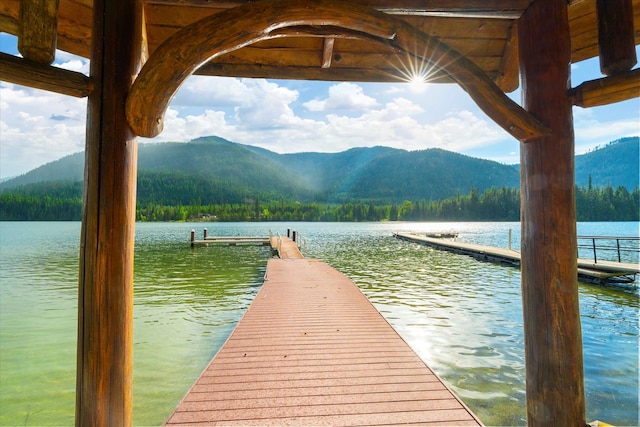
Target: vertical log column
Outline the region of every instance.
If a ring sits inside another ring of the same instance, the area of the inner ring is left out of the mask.
[[[76,426],[127,426],[132,424],[132,331],[133,309],[133,261],[137,157],[137,140],[129,128],[125,115],[125,100],[134,78],[140,67],[140,42],[142,7],[140,0],[95,0],[91,60],[91,75],[95,82],[95,88],[88,101],[83,217],[80,252],[76,416]]]
[[[533,139],[521,145],[522,296],[523,300],[528,426],[585,426],[585,410],[582,346],[577,284],[577,259],[574,156],[574,142],[572,108],[568,95],[570,84],[570,41],[567,12],[567,2],[563,0],[534,0],[518,22],[519,34],[519,51],[524,107],[553,131],[551,136]]]

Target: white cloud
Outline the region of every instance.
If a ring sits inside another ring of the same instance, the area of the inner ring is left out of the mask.
[[[241,79],[215,77],[195,76],[190,76],[179,89],[171,102],[171,106],[190,107],[198,107],[215,108],[233,107],[244,104],[252,95],[251,89]]]
[[[141,142],[186,142],[201,136],[215,135],[231,139],[233,132],[233,128],[226,123],[224,112],[215,111],[207,109],[203,114],[180,117],[176,109],[169,108],[166,113],[164,119],[164,130],[160,135],[152,139],[140,138]]]
[[[85,59],[69,53],[62,51],[57,51],[56,56],[54,63],[55,66],[68,70],[82,73],[88,75],[89,73],[89,62]]]
[[[85,135],[86,99],[74,98],[38,90],[25,88],[6,83],[0,83],[0,176],[4,177],[18,175],[56,159],[84,149]]]
[[[589,109],[574,108],[573,112],[574,118],[575,150],[576,154],[583,154],[593,149],[597,146],[602,145],[614,140],[624,137],[640,135],[640,116],[627,118],[623,117],[619,117],[606,119],[603,114],[598,114],[598,110],[593,108]],[[637,102],[637,99],[630,102]],[[638,110],[636,106],[636,115]]]
[[[328,92],[328,97],[324,99],[314,99],[303,104],[307,110],[316,112],[336,110],[365,110],[377,106],[378,102],[373,98],[366,95],[361,87],[352,83],[340,83],[330,87]]]
[[[455,86],[429,85],[426,96],[413,92],[408,85],[379,85],[369,84],[267,81],[263,79],[240,79],[191,76],[180,88],[166,113],[164,131],[156,138],[141,142],[186,141],[202,136],[215,135],[240,143],[260,146],[280,153],[308,151],[335,152],[354,147],[382,145],[410,150],[435,147],[513,163],[518,157],[513,150],[519,143],[476,108],[465,93]],[[23,173],[45,163],[84,149],[85,133],[86,100],[0,83],[0,176],[5,177]],[[574,109],[577,154],[626,135],[640,135],[637,103],[621,103],[620,107],[604,107],[600,109]],[[61,54],[57,60],[60,67],[87,73],[88,63]]]
[[[243,81],[251,91],[251,96],[247,97],[244,103],[235,109],[235,116],[242,129],[248,130],[250,129],[259,131],[269,129],[290,126],[295,115],[290,104],[297,100],[299,95],[297,91],[261,79]]]

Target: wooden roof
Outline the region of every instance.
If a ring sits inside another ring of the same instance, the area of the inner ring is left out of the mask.
[[[335,34],[327,29],[326,34],[305,34],[262,41],[214,59],[199,69],[198,74],[225,76],[346,81],[394,81],[407,78],[411,67],[408,57],[397,53],[394,49],[369,40]],[[518,88],[518,66],[516,21],[532,0],[354,0],[349,3],[360,3],[397,16],[426,33],[436,37],[468,58],[478,66],[506,93]],[[203,18],[248,2],[248,0],[145,0],[145,25],[149,55],[153,53],[163,41],[182,28]],[[92,12],[93,0],[59,0],[59,12],[57,20],[57,48],[86,58],[90,56]],[[577,62],[598,55],[598,38],[595,0],[572,0],[569,7],[569,13],[572,43],[572,61]],[[20,0],[5,0],[0,3],[0,31],[18,35]],[[640,0],[633,0],[636,45],[640,40]],[[441,73],[433,77],[434,81],[451,82],[446,75]]]
[[[136,135],[152,137],[161,132],[164,112],[172,96],[190,74],[242,77],[336,81],[385,82],[407,81],[416,76],[440,83],[457,83],[465,89],[483,111],[521,142],[551,131],[505,95],[519,86],[518,21],[535,0],[306,0],[141,0],[140,50],[147,62],[134,83],[127,104],[127,119]],[[0,30],[18,36],[18,48],[25,60],[0,52],[0,79],[75,96],[87,96],[93,89],[92,77],[51,67],[56,48],[87,58],[91,57],[92,12],[93,0],[60,0],[56,10],[56,1],[28,0],[4,0],[0,5]],[[587,107],[612,103],[640,96],[640,69],[631,69],[637,63],[635,47],[640,41],[640,0],[620,0],[614,3],[594,0],[572,0],[568,6],[572,63],[600,55],[602,68],[607,76],[569,89],[572,104]]]

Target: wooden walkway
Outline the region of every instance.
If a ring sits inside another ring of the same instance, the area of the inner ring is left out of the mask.
[[[448,426],[482,425],[410,348],[366,298],[352,281],[325,263],[317,260],[292,257],[269,260],[264,285],[230,337],[167,421],[166,425],[391,425],[410,424]]]
[[[299,250],[298,244],[294,241],[289,238],[282,237],[278,236],[271,236],[271,246],[277,253],[279,258],[284,259],[300,259],[304,257]]]
[[[521,256],[520,252],[514,250],[480,245],[465,243],[439,238],[428,237],[414,233],[393,233],[396,238],[426,245],[438,249],[471,256],[482,261],[497,262],[516,266],[520,265]],[[625,276],[634,276],[640,272],[640,267],[636,264],[602,261],[594,262],[590,260],[578,259],[578,276],[583,280],[598,283],[603,283],[615,280],[624,283],[632,283],[634,279]]]

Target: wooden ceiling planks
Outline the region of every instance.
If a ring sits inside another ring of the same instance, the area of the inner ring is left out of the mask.
[[[514,18],[529,6],[530,0],[438,0],[428,1],[406,0],[364,0],[359,2],[389,13],[400,14],[404,19],[430,35],[448,38],[461,38],[472,45],[479,38],[498,38],[507,41]],[[248,0],[149,0],[145,2],[146,22],[150,53],[164,40],[177,30],[204,17],[247,2]],[[60,0],[57,48],[85,57],[89,57],[92,0]],[[598,55],[597,42],[597,20],[594,0],[573,0],[569,7],[569,15],[572,40],[572,62],[578,62]],[[18,35],[19,0],[0,1],[0,31]],[[640,42],[640,0],[633,0],[636,44]]]
[[[398,81],[407,72],[401,67],[412,59],[405,54],[398,54],[393,48],[364,39],[355,39],[353,35],[306,33],[302,30],[293,36],[260,42],[216,59],[202,66],[196,73],[203,75],[344,81]],[[364,4],[384,12],[393,14],[427,34],[436,37],[468,58],[506,92],[516,90],[519,82],[516,18],[530,5],[531,0],[355,0],[351,3]],[[182,28],[208,16],[248,3],[250,0],[147,0],[143,2],[149,56],[168,38]],[[86,58],[90,56],[91,29],[93,0],[59,0],[59,13],[57,25],[57,48]],[[598,33],[595,0],[572,0],[569,5],[569,20],[572,42],[572,63],[598,56]],[[0,31],[18,35],[20,0],[5,0],[0,3]],[[636,44],[640,43],[640,0],[632,0]],[[441,72],[433,76],[433,81],[447,83],[453,80]],[[325,40],[333,39],[331,49],[327,50]]]
[[[347,4],[334,0],[329,0],[301,3],[295,0],[281,0],[277,2],[263,2],[249,3],[197,21],[174,34],[151,55],[133,84],[126,105],[127,117],[132,130],[140,136],[153,137],[162,131],[164,113],[172,96],[186,78],[204,63],[223,57],[227,58],[261,41],[287,36],[343,34],[374,41],[394,52],[401,52],[421,63],[435,66],[461,86],[485,113],[516,138],[523,141],[547,134],[551,131],[505,95],[483,70],[470,60],[437,38],[416,30],[414,26],[396,17],[356,3]],[[322,48],[319,69],[326,70],[322,66]],[[291,68],[285,66],[275,67],[279,69]],[[332,75],[338,72],[333,68]]]
[[[598,56],[598,30],[597,25],[596,0],[576,0],[570,3],[569,12],[569,22],[572,44],[572,62],[574,63]],[[640,43],[640,0],[633,0],[633,16],[635,32],[635,39],[636,45]]]
[[[90,56],[91,31],[92,13],[92,1],[76,0],[60,0],[58,26],[58,48],[65,51],[87,58]]]

